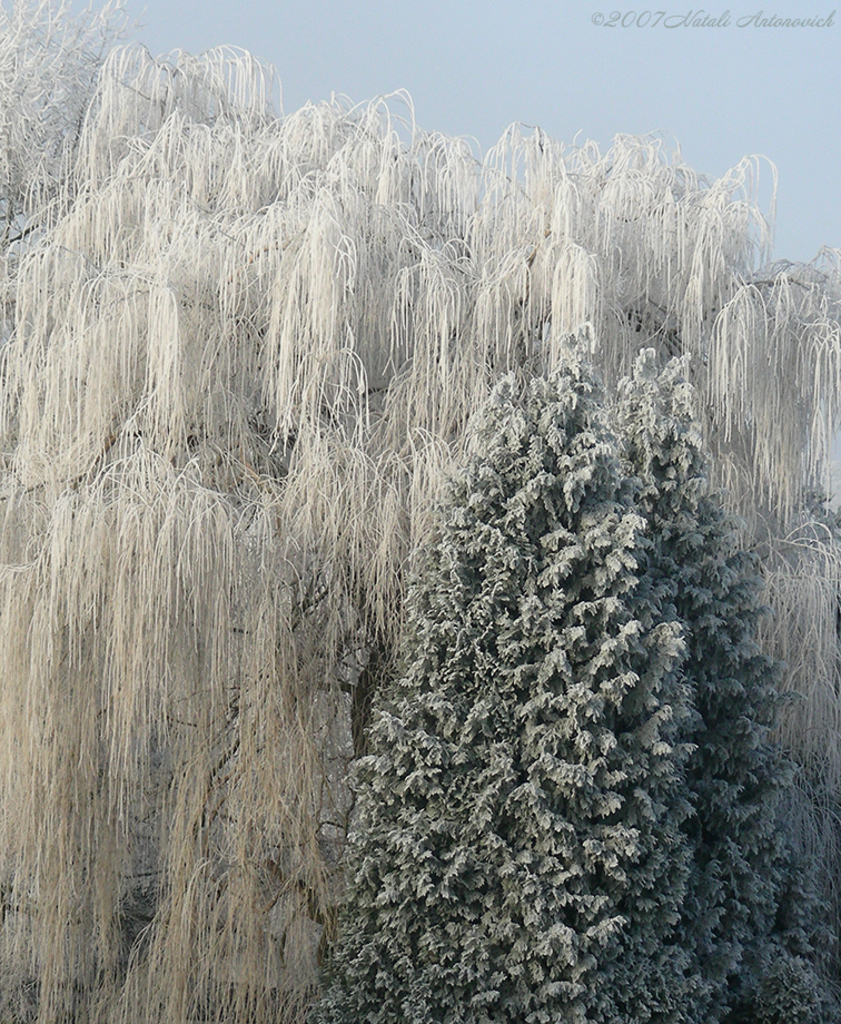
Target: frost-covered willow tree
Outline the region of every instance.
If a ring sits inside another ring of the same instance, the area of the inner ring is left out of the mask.
[[[26,0],[0,8],[0,228],[0,247],[3,251],[19,242],[37,228],[76,157],[86,112],[95,88],[97,75],[106,53],[122,30],[122,4],[111,2],[100,11],[89,9],[81,15],[71,15],[68,3],[55,4],[47,0]]]
[[[811,266],[765,266],[767,230],[752,198],[756,165],[746,159],[718,182],[701,179],[658,139],[619,137],[605,154],[512,128],[481,162],[464,141],[421,131],[399,97],[356,108],[337,100],[281,116],[272,109],[273,74],[246,54],[226,51],[155,61],[139,46],[111,50],[94,83],[73,59],[72,33],[55,36],[56,8],[15,5],[0,25],[5,246],[0,253],[2,517],[0,537],[0,888],[0,1013],[146,1022],[304,1013],[342,893],[338,863],[353,802],[342,784],[348,761],[363,751],[371,692],[389,672],[401,629],[406,565],[424,544],[443,469],[460,456],[465,423],[502,374],[552,371],[568,331],[589,322],[602,375],[610,389],[642,345],[687,354],[714,473],[745,520],[744,543],[758,545],[777,619],[766,640],[791,666],[784,685],[807,693],[787,723],[787,739],[809,767],[798,809],[804,841],[831,854],[839,767],[836,620],[839,570],[833,533],[808,497],[827,480],[841,356],[839,254],[825,250]],[[33,84],[39,67],[55,69],[49,103]]]

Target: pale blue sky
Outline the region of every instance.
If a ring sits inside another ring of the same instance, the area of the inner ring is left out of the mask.
[[[594,138],[603,148],[617,132],[661,131],[677,139],[685,158],[699,173],[717,176],[748,154],[761,154],[777,164],[779,179],[775,257],[799,261],[812,259],[822,244],[841,247],[841,4],[830,28],[776,28],[737,24],[763,12],[761,18],[825,18],[833,11],[832,0],[803,0],[772,5],[771,0],[741,0],[704,9],[673,0],[647,8],[609,1],[485,0],[238,0],[126,0],[129,15],[143,24],[131,33],[157,55],[177,47],[195,53],[220,44],[240,46],[275,65],[281,78],[286,113],[336,92],[360,102],[404,87],[412,95],[418,124],[425,129],[475,137],[484,153],[514,120],[538,126],[565,142]],[[622,14],[665,11],[658,25],[607,28],[593,24],[593,15],[618,11]],[[701,13],[728,23],[715,27],[664,26]],[[763,165],[764,184],[770,186],[770,171]]]

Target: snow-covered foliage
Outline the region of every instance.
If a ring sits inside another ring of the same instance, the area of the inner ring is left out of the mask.
[[[764,267],[767,227],[751,196],[757,165],[747,159],[718,181],[703,180],[657,138],[618,137],[608,152],[568,146],[514,126],[482,161],[465,142],[420,130],[404,95],[353,108],[339,100],[278,115],[273,72],[234,50],[155,60],[140,46],[107,50],[120,16],[75,18],[51,4],[14,3],[0,21],[0,210],[6,242],[0,249],[0,629],[4,644],[0,698],[0,1015],[38,1014],[45,1024],[67,1014],[110,1021],[243,1020],[263,1011],[291,1020],[305,1014],[333,928],[342,877],[336,870],[353,801],[344,783],[347,762],[363,751],[370,696],[389,671],[402,633],[404,577],[427,542],[445,468],[462,458],[467,421],[506,372],[523,379],[557,368],[568,331],[590,322],[596,362],[610,392],[643,345],[689,355],[695,411],[712,454],[711,472],[745,520],[741,543],[758,543],[777,623],[764,642],[791,666],[782,684],[807,696],[786,722],[787,743],[814,767],[800,818],[817,853],[835,850],[835,783],[841,775],[836,617],[840,559],[809,498],[829,475],[829,442],[837,430],[841,356],[838,253],[823,252],[813,265]]]
[[[101,10],[72,15],[68,3],[57,5],[49,0],[20,0],[10,7],[0,6],[0,204],[0,253],[37,227],[73,166],[86,114],[94,92],[99,69],[123,23],[120,3],[110,3]]]
[[[826,995],[813,960],[819,903],[793,851],[779,796],[791,787],[792,769],[772,740],[780,665],[761,653],[755,640],[762,608],[756,559],[736,547],[737,528],[708,490],[705,462],[678,359],[658,374],[653,350],[646,351],[620,386],[617,438],[609,434],[597,389],[578,353],[548,380],[534,379],[521,399],[509,377],[494,391],[472,434],[474,454],[448,490],[431,547],[408,593],[403,672],[379,697],[368,755],[356,765],[357,816],[347,853],[348,890],[327,990],[315,1018],[323,1024],[450,1021],[465,1024],[554,1021],[714,1024],[745,1019],[817,1021]]]
[[[809,963],[797,954],[814,954],[813,938],[822,931],[821,909],[810,874],[793,849],[789,823],[781,821],[793,770],[771,735],[780,702],[778,687],[783,666],[759,651],[758,623],[765,612],[757,557],[738,548],[738,524],[709,492],[706,460],[692,411],[690,390],[681,361],[673,360],[659,373],[653,349],[640,354],[630,377],[621,382],[617,428],[623,441],[629,471],[640,478],[638,501],[647,520],[653,547],[650,564],[662,601],[669,602],[684,631],[686,650],[683,672],[696,711],[684,736],[694,747],[687,766],[687,785],[693,811],[683,825],[691,846],[692,864],[682,911],[681,942],[694,955],[703,984],[693,997],[697,1020],[711,1022],[756,1013],[768,976],[786,975],[792,990],[810,991],[813,1012],[821,1006],[820,985]],[[791,996],[786,1003],[765,1006],[771,1020],[802,1019],[789,1015]]]
[[[656,599],[644,571],[650,546],[642,517],[620,499],[624,482],[591,376],[577,358],[547,381],[535,378],[521,401],[509,377],[497,387],[474,432],[475,453],[446,495],[435,540],[408,595],[405,675],[384,697],[371,732],[371,753],[358,764],[358,814],[348,853],[349,890],[333,970],[337,978],[326,999],[321,1019],[338,1022],[496,1022],[689,1020],[689,953],[674,943],[687,881],[690,851],[681,828],[690,809],[682,777],[688,749],[677,740],[690,709],[679,670],[684,650],[681,625]]]

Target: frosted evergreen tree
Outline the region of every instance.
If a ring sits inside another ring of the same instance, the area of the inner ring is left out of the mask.
[[[678,671],[683,650],[679,625],[662,617],[638,571],[649,549],[641,517],[622,500],[623,484],[594,383],[577,356],[550,380],[534,379],[521,400],[510,377],[496,388],[475,432],[475,452],[441,507],[438,535],[410,592],[404,674],[383,699],[358,776],[358,816],[348,855],[348,897],[329,988],[316,1017],[319,1021],[413,1022],[548,1021],[629,1022],[687,1020],[688,958],[672,941],[686,882],[687,854],[681,827],[689,810],[681,779],[686,750],[674,741],[688,710]]]
[[[619,425],[632,471],[640,476],[638,501],[649,522],[652,539],[651,575],[663,603],[670,603],[683,627],[687,649],[684,671],[697,713],[686,721],[693,748],[686,770],[694,812],[682,825],[692,848],[693,861],[681,926],[685,948],[697,957],[696,972],[704,981],[695,998],[697,1021],[752,1020],[783,1022],[817,1020],[819,983],[805,955],[812,953],[809,917],[816,910],[815,893],[795,880],[805,866],[795,864],[780,821],[781,795],[791,782],[791,768],[771,738],[779,702],[777,689],[782,666],[759,651],[756,626],[765,611],[757,559],[738,546],[738,524],[708,487],[708,467],[691,402],[692,389],[684,377],[685,360],[672,359],[660,373],[654,349],[639,355],[631,377],[620,384]]]

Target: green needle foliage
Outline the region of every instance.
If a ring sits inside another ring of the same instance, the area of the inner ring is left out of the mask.
[[[319,1021],[397,1022],[684,1021],[692,984],[689,956],[674,942],[690,864],[685,824],[690,809],[682,779],[688,748],[677,741],[691,710],[679,672],[685,645],[674,612],[659,605],[643,519],[624,497],[628,492],[604,418],[600,393],[579,355],[548,380],[535,379],[521,397],[510,377],[496,389],[475,431],[474,454],[441,507],[438,533],[409,597],[405,673],[383,700],[358,775],[358,817],[348,856],[349,894],[332,969],[333,982],[316,1015]]]

